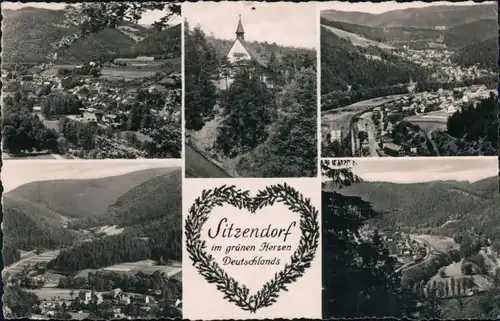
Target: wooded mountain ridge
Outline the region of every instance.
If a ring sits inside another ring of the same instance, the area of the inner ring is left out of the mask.
[[[145,27],[141,25],[125,22],[122,27],[106,29],[91,35],[84,39],[78,40],[67,49],[60,52],[57,63],[79,63],[102,57],[111,59],[119,56],[130,57],[140,55],[164,55],[181,56],[181,28],[180,24],[161,31]],[[54,50],[54,45],[64,37],[75,33],[76,27],[68,28],[61,23],[65,20],[64,10],[52,10],[39,8],[28,7],[16,10],[2,9],[3,19],[2,24],[3,42],[2,60],[9,63],[45,63],[47,55]]]
[[[381,42],[391,42],[396,46],[402,46],[412,41],[424,41],[441,43],[445,45],[449,48],[459,48],[471,45],[498,36],[498,23],[497,19],[485,19],[477,20],[452,27],[446,30],[437,30],[432,28],[414,27],[405,26],[391,27],[368,26],[363,24],[356,24],[340,21],[331,20],[321,16],[321,24],[336,28],[359,35],[368,39]]]
[[[413,27],[434,29],[437,26],[453,27],[478,20],[487,19],[497,19],[497,7],[496,3],[487,3],[485,4],[479,4],[472,6],[432,6],[421,8],[411,8],[399,10],[394,10],[378,14],[374,14],[363,12],[350,12],[334,10],[327,10],[321,11],[321,16],[330,20],[339,21],[369,26],[383,27]]]
[[[4,264],[9,264],[15,261],[15,252],[19,250],[52,249],[73,245],[83,239],[82,229],[90,230],[94,227],[115,225],[119,228],[124,228],[123,234],[116,236],[108,236],[96,241],[108,246],[122,242],[124,238],[141,243],[140,237],[152,238],[150,248],[168,247],[160,239],[172,238],[170,244],[180,245],[180,236],[178,242],[173,242],[182,229],[181,214],[181,172],[179,168],[160,168],[144,170],[117,176],[96,179],[35,182],[24,185],[4,195],[4,254]],[[174,256],[179,256],[180,252],[168,245]]]
[[[453,236],[459,233],[470,233],[487,237],[493,240],[500,241],[500,236],[497,229],[500,223],[498,212],[500,201],[498,197],[498,177],[492,177],[472,183],[465,181],[435,181],[419,183],[403,184],[384,182],[363,182],[341,190],[342,195],[358,196],[372,204],[375,210],[382,213],[374,223],[382,229],[399,230],[414,233],[432,234]],[[325,190],[331,189],[330,184],[326,182]]]

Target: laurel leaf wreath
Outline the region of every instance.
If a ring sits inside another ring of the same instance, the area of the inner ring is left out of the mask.
[[[250,197],[249,192],[238,189],[234,186],[224,185],[220,187],[203,191],[201,196],[196,199],[190,209],[185,224],[186,247],[194,266],[198,269],[198,273],[204,277],[207,282],[216,284],[217,289],[224,294],[224,298],[246,311],[254,313],[261,308],[270,306],[278,300],[280,290],[288,291],[286,285],[294,282],[303,275],[305,269],[310,267],[311,263],[315,256],[319,241],[319,233],[318,212],[309,199],[287,184],[278,184],[269,186],[258,192],[255,197]],[[209,217],[210,213],[214,207],[230,204],[240,209],[246,208],[252,213],[267,206],[271,206],[277,203],[284,203],[292,212],[300,214],[300,223],[301,237],[298,247],[291,257],[291,261],[285,265],[282,271],[275,274],[273,279],[264,284],[263,288],[254,295],[250,295],[250,291],[244,284],[240,284],[223,270],[215,261],[212,255],[206,252],[206,241],[201,239],[201,229]]]

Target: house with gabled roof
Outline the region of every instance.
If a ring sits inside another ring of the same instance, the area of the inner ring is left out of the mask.
[[[228,89],[233,80],[236,73],[240,68],[246,68],[251,72],[255,72],[257,68],[260,70],[259,74],[260,80],[267,84],[266,79],[265,72],[268,68],[268,64],[245,39],[245,34],[240,14],[238,25],[236,31],[236,38],[224,57],[225,62],[220,66],[220,71],[216,85],[219,89],[224,90]]]

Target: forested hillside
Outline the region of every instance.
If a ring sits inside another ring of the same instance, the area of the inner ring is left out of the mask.
[[[106,213],[108,207],[114,204],[128,191],[136,186],[144,183],[159,175],[163,175],[172,171],[172,169],[164,168],[151,169],[115,176],[105,178],[80,180],[62,180],[33,182],[19,187],[7,193],[19,199],[25,199],[38,204],[57,213],[70,217],[77,218],[92,216],[100,216]]]
[[[447,46],[456,48],[468,46],[482,41],[494,37],[498,37],[498,23],[497,19],[485,19],[463,24],[449,29],[444,32],[444,42]]]
[[[406,84],[412,79],[417,81],[425,79],[427,71],[421,67],[387,52],[382,49],[371,46],[366,48],[356,47],[348,40],[340,38],[332,32],[322,27],[321,32],[321,61],[322,67],[321,80],[322,108],[328,109],[332,106],[339,106],[346,102],[371,98],[383,95],[396,94],[406,90]],[[352,86],[349,93],[348,86]],[[380,57],[375,60],[373,56]]]
[[[474,21],[456,26],[446,30],[438,30],[430,28],[423,28],[403,26],[397,27],[385,27],[369,26],[362,24],[354,24],[346,22],[329,20],[325,18],[321,18],[321,24],[336,28],[362,36],[375,41],[394,43],[395,46],[411,45],[411,41],[420,41],[427,40],[430,42],[441,42],[451,49],[459,48],[474,44],[487,39],[498,35],[498,23],[496,19],[486,19]]]
[[[181,209],[182,190],[181,185],[181,173],[179,169],[172,172],[151,178],[136,186],[127,191],[113,202],[108,205],[103,214],[97,215],[91,215],[81,219],[70,222],[69,227],[74,229],[81,228],[86,228],[103,225],[116,225],[123,227],[137,225],[147,225],[149,221],[155,220],[163,218],[168,219],[172,225],[181,223],[172,221],[172,219],[176,218]]]
[[[89,268],[98,268],[123,262],[129,262],[150,259],[166,262],[170,260],[181,260],[182,223],[181,218],[181,170],[146,170],[114,177],[90,180],[55,181],[34,183],[19,187],[4,198],[4,226],[6,230],[4,241],[4,264],[10,264],[20,258],[18,250],[51,249],[64,248],[59,255],[50,263],[50,267],[63,272],[74,272]],[[119,235],[107,235],[96,232],[93,227],[117,225],[117,229],[124,228]],[[126,186],[135,180],[139,181],[135,187],[118,188],[122,185]],[[60,216],[71,214],[77,219],[70,219]],[[96,199],[96,205],[92,203],[91,198]],[[101,192],[105,186],[107,193]],[[59,198],[52,197],[55,193]],[[99,198],[100,194],[107,196]]]
[[[465,66],[479,65],[483,68],[494,70],[498,70],[498,37],[496,36],[491,38],[490,38],[474,44],[465,47],[453,54],[451,58],[454,63]]]
[[[488,238],[495,242],[500,243],[500,236],[497,230],[500,219],[498,212],[500,205],[498,197],[498,180],[493,177],[473,184],[466,182],[446,182],[436,181],[427,183],[401,184],[381,182],[368,182],[354,185],[342,191],[344,195],[358,196],[372,204],[375,210],[384,213],[377,218],[377,224],[380,228],[385,229],[405,231],[410,233],[433,234],[442,234],[454,237],[471,233]],[[422,211],[422,204],[425,204],[426,211]]]
[[[116,28],[106,29],[90,35],[84,39],[77,40],[68,48],[60,52],[57,63],[79,63],[92,60],[107,60],[119,57],[134,57],[138,55],[162,55],[168,58],[180,56],[181,38],[181,28],[180,24],[162,31],[146,28],[140,25],[125,22],[126,32]],[[63,25],[65,19],[63,10],[53,10],[28,7],[17,10],[2,10],[3,17],[2,28],[3,35],[2,58],[9,63],[39,63],[46,62],[47,55],[54,50],[53,46],[65,36],[71,35],[76,31],[73,27],[69,28]]]
[[[12,197],[7,194],[3,198],[3,264],[8,265],[19,259],[19,250],[31,250],[39,248],[54,249],[71,244],[74,240],[74,236],[73,232],[63,227],[61,218],[57,213],[43,207],[25,199],[19,199]]]
[[[433,40],[437,40],[442,33],[441,31],[431,29],[412,27],[395,27],[385,28],[370,26],[354,24],[338,21],[329,20],[325,18],[321,18],[321,24],[329,26],[357,34],[372,40],[383,42],[400,41],[412,41],[426,39]]]
[[[164,230],[160,233],[156,233],[142,238],[128,232],[124,232],[123,234],[110,236],[90,242],[86,242],[61,252],[54,260],[50,262],[49,267],[59,271],[70,272],[76,272],[86,269],[95,269],[125,262],[133,262],[150,259],[162,262],[167,262],[170,260],[181,260],[182,254],[182,233],[181,229],[170,229],[168,225],[160,225]]]
[[[322,11],[322,16],[330,20],[341,21],[350,23],[370,26],[387,27],[414,27],[431,29],[437,26],[442,26],[451,27],[483,19],[497,19],[496,9],[497,11],[497,3],[488,3],[483,5],[471,6],[431,6],[423,8],[411,8],[399,10],[394,10],[379,14],[373,14],[358,12],[350,12],[331,10]]]
[[[496,95],[491,94],[489,98],[481,100],[477,105],[473,104],[466,105],[462,110],[457,111],[450,116],[447,123],[447,134],[436,134],[436,143],[440,151],[441,156],[456,155],[498,155],[498,101]],[[458,141],[454,142],[447,139],[450,135]],[[481,142],[479,145],[475,142]]]

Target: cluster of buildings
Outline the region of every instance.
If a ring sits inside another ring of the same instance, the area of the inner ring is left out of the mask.
[[[129,114],[128,107],[137,101],[137,96],[140,90],[153,94],[158,94],[165,98],[165,105],[160,108],[156,107],[150,109],[151,114],[166,118],[171,115],[174,106],[181,104],[181,75],[176,73],[164,77],[158,81],[146,80],[137,80],[124,83],[111,83],[107,81],[96,81],[91,78],[85,78],[82,84],[67,90],[67,92],[74,95],[80,99],[86,107],[82,114],[80,120],[87,121],[98,119],[102,119],[105,124],[115,124],[114,120]],[[108,111],[104,113],[111,105],[116,107],[112,113]],[[177,108],[179,114],[181,108]]]
[[[437,50],[433,49],[421,50],[409,50],[407,49],[403,51],[395,51],[394,53],[403,58],[411,61],[423,67],[431,68],[433,72],[430,76],[430,80],[438,82],[460,82],[468,80],[472,80],[489,76],[495,74],[493,72],[475,65],[467,67],[454,64],[451,59],[453,52],[448,50]]]
[[[74,319],[86,319],[90,314],[84,306],[93,303],[99,305],[105,302],[109,304],[106,311],[102,311],[108,314],[112,314],[114,319],[118,319],[127,318],[126,310],[128,306],[133,305],[139,310],[148,311],[157,303],[155,299],[150,296],[134,293],[126,293],[119,288],[106,292],[98,292],[87,290],[75,291],[74,296],[70,299],[42,300],[36,310],[39,319],[47,319],[57,317],[62,311],[70,313]],[[180,306],[180,300],[175,305]]]
[[[424,243],[417,239],[413,239],[407,234],[403,232],[397,232],[388,234],[379,231],[380,238],[390,251],[392,256],[397,259],[399,264],[417,263],[424,259],[427,256],[428,250]],[[369,227],[365,227],[360,233],[362,239],[370,239],[373,235],[373,230]]]
[[[405,95],[396,100],[386,104],[382,107],[378,107],[373,110],[385,111],[388,116],[396,112],[399,106],[403,112],[407,112],[414,115],[418,115],[427,113],[431,111],[439,111],[451,114],[471,104],[476,104],[481,100],[489,97],[491,91],[484,85],[474,85],[467,87],[457,87],[452,90],[446,90],[440,89],[435,92],[414,93]]]
[[[25,68],[21,71],[14,68],[13,70],[2,69],[3,91],[5,95],[14,95],[17,91],[33,103],[33,113],[37,114],[48,127],[54,128],[53,121],[60,117],[56,115],[46,120],[42,112],[42,103],[47,95],[60,92],[70,94],[77,98],[81,101],[83,108],[74,114],[66,116],[74,121],[86,123],[95,123],[104,128],[121,129],[131,116],[132,107],[136,104],[141,105],[140,113],[148,114],[149,120],[159,119],[180,121],[182,97],[182,73],[174,73],[162,75],[161,72],[151,77],[115,81],[71,71],[71,69],[78,70],[84,66],[58,66],[69,72],[62,72],[44,71],[39,68]],[[108,148],[113,149],[118,146],[122,149],[127,147],[120,141],[116,139]],[[143,60],[154,60],[154,57],[139,57],[133,60],[139,62]],[[157,101],[165,102],[162,106],[158,104],[152,105],[151,101]],[[92,67],[95,63],[89,62]]]
[[[421,261],[426,257],[428,250],[424,243],[416,239],[412,239],[409,235],[402,232],[398,232],[391,235],[382,235],[382,240],[388,247],[391,251],[391,255],[395,257],[400,264],[417,263]]]
[[[32,307],[33,314],[32,319],[49,319],[57,318],[62,312],[72,314],[72,319],[87,319],[90,313],[87,304],[94,304],[100,307],[98,309],[106,309],[106,314],[111,315],[112,313],[114,319],[120,319],[127,318],[127,312],[133,304],[136,311],[140,311],[147,313],[154,305],[158,303],[155,298],[161,296],[162,291],[158,290],[148,289],[147,294],[124,292],[119,287],[105,292],[99,292],[87,289],[62,289],[59,292],[56,286],[59,280],[65,276],[46,272],[42,274],[35,267],[30,265],[22,274],[9,275],[4,275],[5,287],[10,288],[20,287],[28,291],[32,291],[39,296],[40,303]],[[174,305],[178,310],[182,308],[181,300],[177,299]],[[4,305],[4,312],[11,313],[10,309]],[[174,278],[178,278],[180,272],[176,271]],[[145,273],[150,275],[151,271],[146,270]],[[33,287],[27,283],[33,282]],[[102,303],[107,303],[105,306],[101,306]]]
[[[151,93],[157,93],[163,95],[166,100],[165,108],[155,108],[151,112],[160,116],[167,117],[172,105],[181,103],[181,79],[182,77],[180,73],[173,73],[160,79],[136,79],[125,82],[111,82],[104,79],[87,76],[76,77],[59,75],[43,75],[38,69],[32,70],[31,69],[18,74],[14,71],[10,71],[2,70],[3,92],[10,92],[21,91],[21,93],[35,101],[35,111],[39,111],[41,94],[43,88],[48,88],[48,92],[52,93],[57,92],[66,92],[74,95],[83,102],[87,109],[92,109],[96,110],[103,109],[112,103],[117,105],[116,114],[127,114],[126,108],[118,108],[121,106],[127,106],[132,104],[137,101],[137,93],[142,90]],[[65,82],[73,81],[77,84],[66,90]],[[133,60],[143,61],[142,59],[155,59],[152,57],[139,57]],[[83,66],[73,66],[78,69]],[[112,113],[110,117],[114,117]]]

